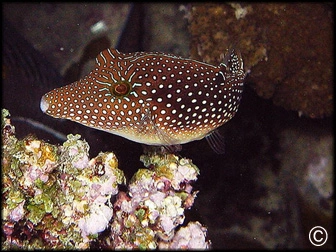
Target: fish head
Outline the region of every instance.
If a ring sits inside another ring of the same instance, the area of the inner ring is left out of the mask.
[[[50,91],[43,96],[40,103],[40,107],[43,112],[55,118],[62,118],[71,120],[82,124],[86,126],[116,134],[137,142],[142,142],[142,137],[147,134],[143,125],[148,119],[149,111],[146,106],[150,106],[140,97],[142,81],[135,76],[135,70],[132,71],[133,64],[123,59],[127,54],[120,53],[116,50],[109,49],[102,52],[97,56],[94,70],[82,79],[70,84]]]

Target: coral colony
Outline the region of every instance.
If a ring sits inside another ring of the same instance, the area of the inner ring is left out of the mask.
[[[180,158],[172,154],[160,155],[142,155],[141,159],[145,167],[138,170],[128,184],[128,189],[124,191],[119,189],[119,185],[126,184],[124,174],[118,167],[117,157],[112,152],[102,153],[91,159],[88,154],[89,145],[77,135],[68,135],[68,140],[59,147],[30,136],[22,140],[15,138],[15,128],[10,122],[8,110],[3,109],[2,114],[2,230],[3,232],[2,249],[83,249],[90,248],[99,243],[99,248],[114,249],[210,249],[211,242],[206,238],[207,229],[198,222],[184,223],[186,209],[191,208],[198,192],[193,190],[192,183],[197,180],[200,170],[188,159]]]

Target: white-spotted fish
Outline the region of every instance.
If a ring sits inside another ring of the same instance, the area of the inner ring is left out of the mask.
[[[190,59],[186,59],[169,54],[150,52],[122,53],[115,49],[107,49],[99,54],[96,59],[95,69],[84,78],[71,84],[52,90],[42,97],[40,105],[42,111],[55,118],[64,118],[101,130],[124,137],[130,140],[148,145],[166,146],[183,144],[206,137],[213,149],[217,152],[222,152],[221,146],[213,136],[218,136],[215,130],[233,117],[238,109],[242,94],[245,74],[243,68],[243,63],[240,53],[233,49],[228,53],[223,62],[218,67]]]

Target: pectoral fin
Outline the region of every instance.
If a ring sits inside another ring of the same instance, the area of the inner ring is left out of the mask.
[[[223,137],[217,129],[213,131],[205,137],[208,143],[215,153],[219,154],[223,154],[225,153],[225,149],[224,136]]]

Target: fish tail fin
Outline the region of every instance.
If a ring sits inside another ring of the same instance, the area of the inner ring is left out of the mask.
[[[240,50],[238,49],[234,46],[232,46],[228,51],[224,57],[223,61],[220,65],[224,73],[225,72],[236,74],[240,74],[244,73],[244,71],[243,62]]]

